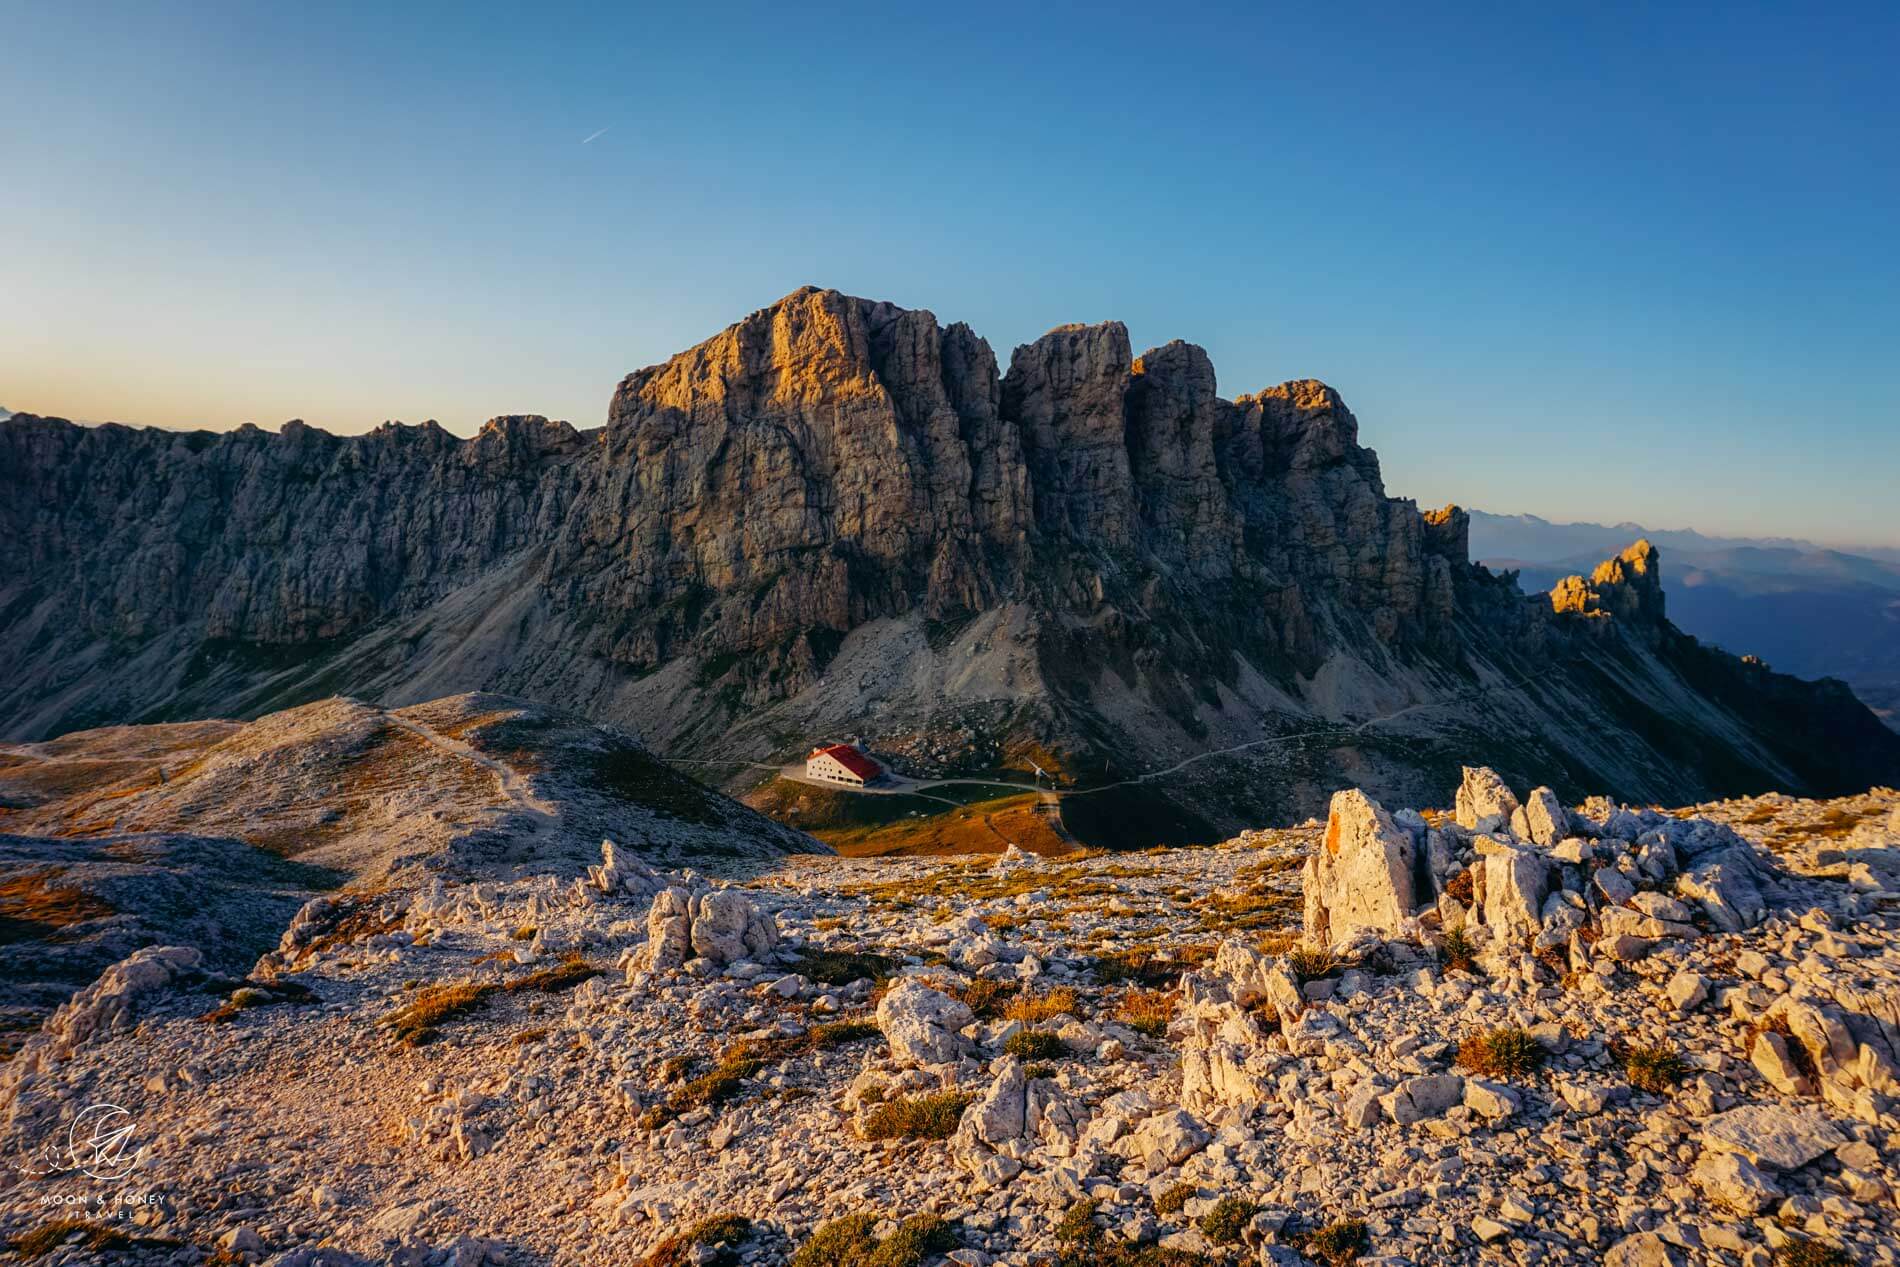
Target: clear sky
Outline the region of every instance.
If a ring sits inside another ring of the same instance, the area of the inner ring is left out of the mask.
[[[968,320],[999,353],[1066,321],[1125,320],[1139,348],[1181,336],[1209,348],[1226,395],[1311,375],[1343,391],[1397,494],[1564,519],[1636,519],[1655,526],[1900,544],[1900,6],[1868,5],[1386,6],[752,5],[34,3],[0,0],[0,406],[83,418],[219,427],[300,417],[337,431],[432,417],[464,434],[495,413],[538,412],[597,426],[621,374],[664,358],[807,282]]]

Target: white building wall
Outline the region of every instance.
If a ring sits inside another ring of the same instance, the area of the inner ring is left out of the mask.
[[[854,786],[863,786],[864,780],[847,769],[834,758],[826,755],[807,759],[807,777]]]

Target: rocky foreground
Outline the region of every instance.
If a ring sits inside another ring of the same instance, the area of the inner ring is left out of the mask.
[[[1030,1264],[1369,1263],[1900,1263],[1900,792],[1821,802],[1765,797],[1669,813],[1516,794],[1487,770],[1468,770],[1450,814],[1389,810],[1356,791],[1338,794],[1326,825],[1248,833],[1215,848],[1050,859],[864,860],[792,855],[736,880],[654,867],[616,846],[590,872],[345,892],[311,901],[244,981],[215,975],[190,947],[140,949],[74,997],[0,1072],[4,1232],[19,1256],[45,1262],[564,1263]],[[98,1104],[124,1109],[125,1148],[76,1148],[73,1123]]]

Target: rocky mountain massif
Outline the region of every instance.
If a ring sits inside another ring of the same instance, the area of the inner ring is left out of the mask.
[[[1326,825],[1250,832],[1214,848],[1037,858],[859,860],[786,854],[731,883],[608,844],[584,875],[567,863],[466,880],[416,871],[305,904],[243,978],[211,972],[196,945],[148,946],[113,965],[52,1015],[0,1072],[0,1235],[19,1258],[51,1264],[267,1262],[282,1267],[464,1267],[619,1262],[698,1267],[1186,1267],[1609,1263],[1614,1267],[1801,1267],[1900,1264],[1900,795],[1888,788],[1824,803],[1775,795],[1666,813],[1596,798],[1578,805],[1471,768],[1446,812],[1389,809],[1356,788],[1336,795]],[[76,1131],[105,1104],[124,1145],[100,1152]]]
[[[1354,416],[1331,388],[1306,380],[1223,400],[1206,354],[1178,341],[1135,357],[1122,325],[1064,326],[1015,351],[1006,373],[976,333],[916,311],[806,288],[617,388],[604,429],[586,432],[538,417],[497,418],[465,442],[428,423],[341,439],[306,426],[183,434],[12,417],[0,437],[0,735],[35,740],[98,724],[258,714],[343,691],[390,707],[474,689],[502,691],[636,729],[663,757],[726,762],[735,791],[816,737],[853,736],[919,772],[1042,768],[1091,795],[1064,800],[1063,818],[1080,839],[1117,843],[1214,838],[1240,825],[1315,813],[1346,782],[1396,800],[1422,801],[1472,759],[1576,797],[1594,789],[1666,803],[1773,787],[1828,794],[1900,779],[1900,741],[1838,685],[1803,683],[1697,645],[1665,620],[1656,551],[1639,545],[1553,603],[1469,563],[1466,516],[1388,497]]]

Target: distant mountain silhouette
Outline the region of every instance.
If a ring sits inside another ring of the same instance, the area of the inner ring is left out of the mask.
[[[1891,726],[1900,727],[1900,549],[1861,546],[1849,551],[1790,538],[1726,538],[1685,531],[1655,530],[1635,524],[1553,523],[1534,516],[1471,512],[1472,556],[1495,570],[1516,570],[1525,590],[1547,589],[1564,576],[1580,571],[1634,534],[1661,546],[1669,561],[1666,587],[1670,618],[1682,630],[1737,654],[1754,654],[1778,669],[1806,677],[1835,677],[1847,682]]]

